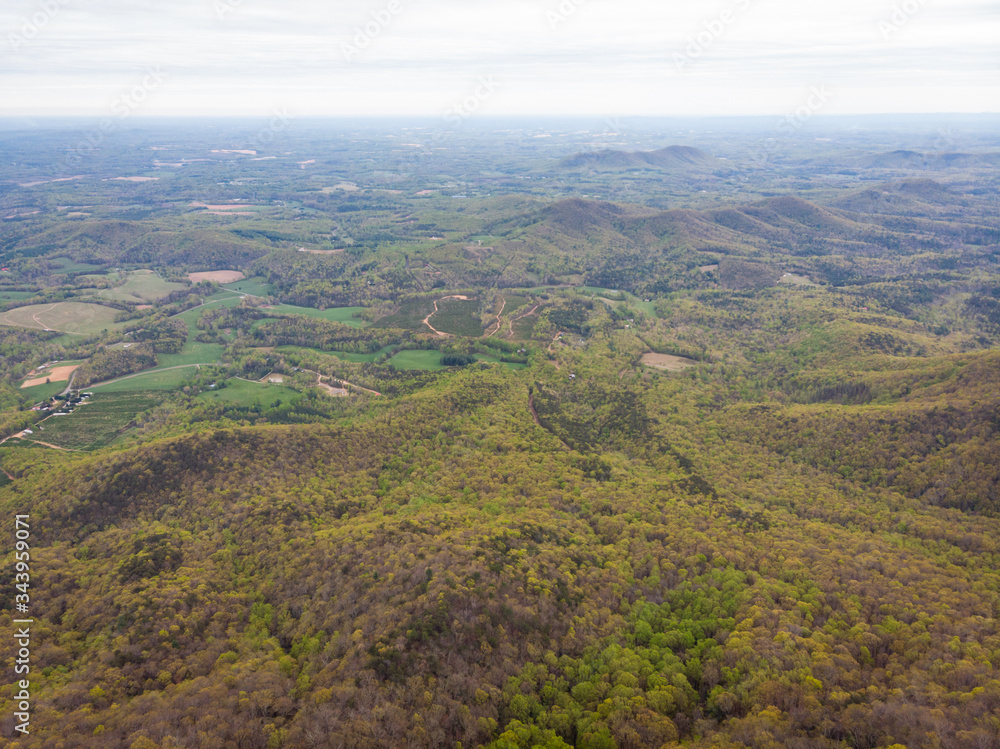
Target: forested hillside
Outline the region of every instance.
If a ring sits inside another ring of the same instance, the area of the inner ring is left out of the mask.
[[[124,133],[120,161],[154,173],[146,182],[113,183],[122,166],[95,156],[93,175],[49,184],[21,172],[0,195],[10,214],[0,254],[0,537],[14,540],[16,515],[30,516],[30,607],[16,613],[25,588],[9,544],[0,569],[0,624],[31,616],[31,734],[15,734],[13,682],[0,683],[0,743],[9,747],[163,749],[479,748],[484,749],[1000,749],[1000,285],[995,183],[987,156],[961,162],[894,154],[881,142],[839,158],[840,172],[810,150],[760,170],[701,149],[637,140],[624,151],[530,136],[465,134],[462,147],[422,148],[419,132],[292,136],[252,162],[226,140],[182,129],[163,137],[184,167],[149,166],[148,137]],[[39,136],[8,137],[19,158],[59,146]],[[20,645],[2,637],[0,658],[12,673]]]

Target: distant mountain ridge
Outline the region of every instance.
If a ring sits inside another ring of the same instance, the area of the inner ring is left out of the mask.
[[[911,150],[898,150],[890,152],[864,155],[857,158],[855,163],[866,168],[919,169],[937,170],[942,169],[991,167],[1000,165],[1000,153],[993,152],[981,153],[941,152],[923,153]]]
[[[557,167],[563,169],[617,170],[622,169],[678,169],[711,168],[720,166],[720,160],[697,148],[686,146],[673,145],[658,150],[629,152],[611,149],[590,153],[577,153],[558,162]]]

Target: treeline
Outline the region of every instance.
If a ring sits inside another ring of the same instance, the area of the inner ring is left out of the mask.
[[[340,351],[354,353],[373,353],[393,343],[398,343],[408,338],[410,334],[394,330],[374,329],[361,329],[330,321],[314,318],[295,316],[275,320],[267,319],[252,328],[250,336],[260,346],[275,346],[292,345],[313,348],[328,351]]]
[[[168,317],[161,314],[139,324],[126,327],[125,331],[132,341],[148,344],[154,353],[162,353],[175,354],[180,353],[187,340],[188,334],[188,328],[184,321]]]
[[[149,343],[143,343],[126,348],[104,348],[99,350],[86,362],[76,370],[75,387],[82,388],[97,382],[101,382],[155,367],[158,361],[153,345]]]

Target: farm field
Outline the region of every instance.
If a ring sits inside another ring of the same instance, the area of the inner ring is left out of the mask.
[[[442,370],[446,368],[441,362],[442,355],[440,351],[434,350],[406,350],[400,352],[390,359],[389,364],[400,370],[428,370],[433,371]]]
[[[78,262],[66,257],[53,258],[53,262],[59,264],[56,272],[68,274],[95,272],[99,271],[106,266],[88,263]]]
[[[188,274],[188,279],[194,283],[200,283],[204,281],[208,281],[219,284],[233,284],[242,281],[245,277],[242,272],[235,270],[221,270],[217,271],[196,272]]]
[[[227,381],[224,388],[205,392],[199,395],[198,399],[210,402],[223,403],[248,407],[258,403],[262,406],[269,407],[280,401],[286,401],[292,396],[298,395],[297,391],[277,384],[264,384],[251,382],[234,378]]]
[[[128,393],[96,392],[86,403],[79,406],[72,414],[51,417],[37,427],[34,435],[38,440],[72,450],[93,450],[109,445],[126,430],[128,426],[137,415],[162,402],[162,394],[142,391]]]
[[[415,370],[438,371],[449,368],[441,363],[442,353],[436,350],[403,350],[389,360],[389,364],[400,370]],[[503,364],[511,369],[524,369],[526,365],[518,363],[503,363],[498,358],[481,354],[476,354],[475,359],[480,362],[498,364]]]
[[[22,382],[21,388],[25,389],[49,383],[67,382],[70,378],[73,372],[82,362],[66,363],[61,361],[60,366],[49,368],[42,372],[37,373]]]
[[[200,342],[189,339],[179,354],[158,354],[159,363],[156,369],[160,369],[182,365],[209,364],[220,360],[223,353],[223,347],[217,344]]]
[[[434,298],[429,298],[412,299],[402,302],[395,312],[377,321],[374,327],[383,328],[397,328],[409,330],[427,330],[422,321],[429,315],[434,312]]]
[[[15,301],[22,301],[31,298],[36,295],[36,292],[30,291],[0,291],[0,302]]]
[[[103,289],[96,295],[109,300],[142,303],[147,303],[155,301],[164,297],[175,291],[186,288],[184,284],[166,281],[153,271],[149,270],[136,270],[128,273],[124,284],[111,289]]]
[[[127,375],[109,383],[88,386],[87,390],[104,393],[120,392],[155,391],[168,391],[178,389],[184,382],[196,373],[196,366],[181,366],[170,369],[163,369],[159,368],[131,375]]]
[[[222,288],[239,293],[255,296],[267,296],[271,294],[271,287],[263,277],[253,277],[232,283],[227,283],[221,284]]]
[[[445,299],[438,302],[438,312],[431,317],[430,324],[439,331],[453,335],[473,337],[481,336],[484,332],[479,315],[480,300],[476,299]]]
[[[683,357],[663,354],[647,353],[641,359],[642,364],[658,369],[677,372],[682,371],[693,366],[697,365],[697,361]]]
[[[366,327],[370,324],[366,321],[353,318],[354,314],[364,311],[365,307],[355,307],[333,308],[322,310],[283,304],[272,307],[273,311],[285,314],[292,314],[338,322],[354,327]]]
[[[24,396],[33,403],[46,400],[66,389],[66,382],[52,382],[47,384],[41,384],[30,387],[20,389],[20,394]]]
[[[316,353],[334,357],[346,361],[358,363],[368,363],[373,362],[382,356],[393,352],[399,347],[396,345],[389,345],[376,352],[368,354],[353,353],[337,351],[324,351],[312,348],[293,346],[282,346],[275,349],[278,353]]]
[[[100,305],[77,302],[58,302],[53,304],[33,305],[17,308],[0,314],[0,324],[42,330],[53,330],[81,335],[99,334],[102,330],[117,327],[113,321],[118,310]]]

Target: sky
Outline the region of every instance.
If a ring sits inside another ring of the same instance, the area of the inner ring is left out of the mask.
[[[279,0],[5,0],[0,16],[0,116],[263,116],[281,111],[291,116],[413,115],[463,119],[485,115],[590,115],[613,116],[778,115],[807,110],[824,114],[970,112],[1000,112],[1000,4],[995,0],[426,0]]]

